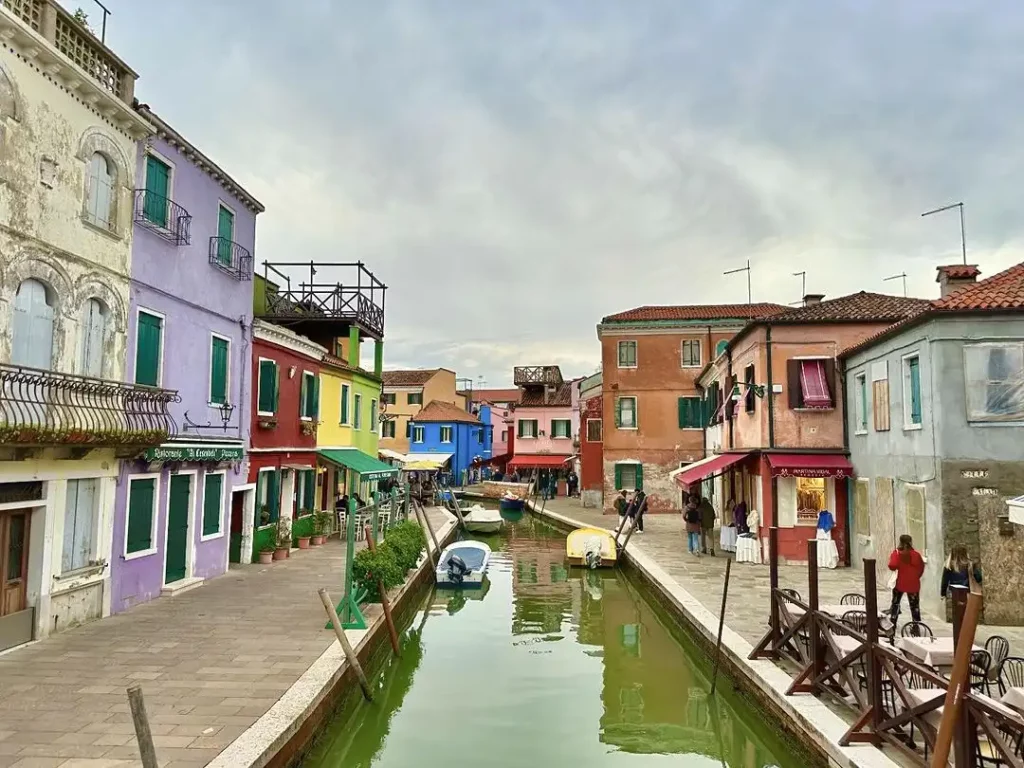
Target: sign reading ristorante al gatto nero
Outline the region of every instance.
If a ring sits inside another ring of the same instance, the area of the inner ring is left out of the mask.
[[[240,446],[171,446],[146,449],[145,458],[149,461],[199,461],[214,462],[240,460],[244,457],[244,449]]]

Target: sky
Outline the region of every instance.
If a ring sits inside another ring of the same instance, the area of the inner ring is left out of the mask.
[[[961,262],[959,218],[955,211],[922,219],[922,211],[964,201],[968,258],[988,276],[1024,259],[1023,176],[1024,7],[1015,2],[828,0],[406,0],[177,0],[107,0],[109,45],[141,75],[135,93],[265,204],[257,229],[256,261],[361,261],[387,284],[385,367],[445,367],[487,386],[509,385],[514,365],[560,364],[566,377],[591,374],[601,363],[595,327],[604,315],[646,304],[744,303],[746,276],[721,274],[751,262],[754,301],[798,302],[806,270],[806,290],[834,297],[861,290],[901,294],[904,271],[909,295],[936,298],[935,266]],[[80,0],[94,23],[99,10]]]

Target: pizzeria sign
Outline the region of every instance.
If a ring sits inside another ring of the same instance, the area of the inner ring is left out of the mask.
[[[241,460],[244,456],[244,448],[240,446],[172,446],[168,447],[158,447],[147,449],[145,453],[146,461],[181,461],[214,462]]]

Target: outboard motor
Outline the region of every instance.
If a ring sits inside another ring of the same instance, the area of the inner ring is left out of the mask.
[[[471,570],[460,556],[452,554],[448,560],[448,578],[450,583],[457,584],[461,584],[466,576]]]
[[[601,565],[601,548],[602,544],[600,539],[596,537],[592,537],[584,543],[584,563],[590,569],[595,569]]]

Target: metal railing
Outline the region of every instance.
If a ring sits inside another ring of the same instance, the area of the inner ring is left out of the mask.
[[[135,189],[134,194],[133,221],[174,245],[188,245],[190,241],[190,230],[192,218],[186,209],[170,199],[145,189]]]
[[[251,280],[253,275],[253,259],[249,250],[237,243],[227,238],[216,236],[210,238],[209,247],[209,263],[240,281]]]
[[[30,446],[55,445],[84,446],[107,445],[139,446],[159,444],[176,432],[176,426],[168,409],[169,403],[181,401],[178,392],[20,366],[0,364],[0,444]]]
[[[546,385],[560,386],[564,383],[559,366],[515,366],[514,371],[514,382],[515,386]]]

